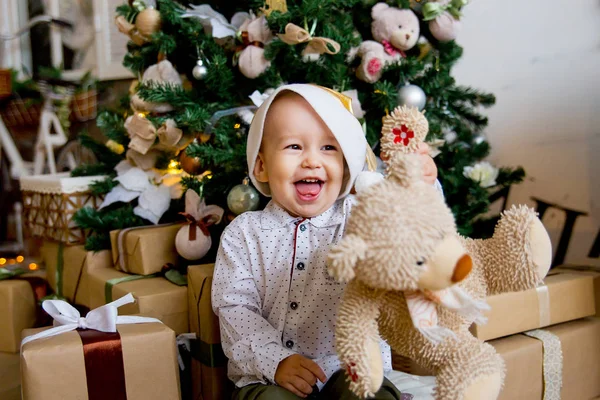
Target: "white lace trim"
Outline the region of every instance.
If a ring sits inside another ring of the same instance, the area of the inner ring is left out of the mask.
[[[43,175],[20,177],[20,186],[22,191],[30,191],[39,193],[60,194],[68,194],[88,191],[91,183],[103,180],[107,177],[103,176],[70,177],[68,172],[64,173],[49,175]]]

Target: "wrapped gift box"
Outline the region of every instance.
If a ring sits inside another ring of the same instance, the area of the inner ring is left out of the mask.
[[[21,400],[20,357],[19,353],[6,353],[0,352],[0,399],[5,400]]]
[[[562,387],[560,393],[560,399],[591,399],[600,395],[600,319],[591,317],[539,329],[548,332],[558,339],[562,353]],[[507,337],[488,341],[504,359],[506,367],[506,376],[503,389],[498,400],[540,400],[544,399],[545,382],[543,373],[544,353],[556,360],[550,345],[546,345],[540,340],[521,333]],[[396,355],[392,357],[394,368],[411,374],[425,376],[433,374],[410,359]]]
[[[124,272],[142,275],[149,275],[161,271],[163,265],[170,263],[175,264],[178,258],[175,246],[175,238],[177,233],[183,224],[168,224],[160,226],[148,226],[124,229],[110,232],[113,262],[115,268]]]
[[[227,361],[220,344],[219,320],[212,310],[211,301],[211,292],[214,264],[188,266],[188,299],[190,331],[196,334],[197,339],[191,343],[192,362],[191,362],[192,400],[217,400],[226,399],[231,396],[232,384],[227,377]]]
[[[48,282],[56,294],[65,298],[71,303],[85,306],[90,308],[89,293],[89,272],[96,269],[106,269],[112,267],[112,261],[110,251],[108,250],[97,252],[86,251],[82,245],[74,246],[65,246],[62,243],[54,241],[45,241],[41,249],[41,254],[45,264],[48,277]]]
[[[118,334],[106,334],[96,331],[82,331],[105,336],[85,349],[79,331],[72,331],[46,338],[35,340],[23,345],[21,353],[21,371],[23,399],[28,400],[115,399],[115,395],[108,397],[103,395],[101,381],[93,381],[95,377],[104,373],[116,375],[111,384],[104,386],[123,385],[126,390],[119,399],[136,400],[180,400],[180,393],[175,335],[172,330],[160,323],[143,323],[117,326]],[[118,341],[122,350],[122,372],[112,366],[109,371],[102,371],[107,355],[101,355],[103,361],[96,364],[98,371],[93,371],[94,363],[92,351],[99,347],[104,340],[111,341],[111,350],[119,347],[114,344]],[[41,330],[26,330],[23,337],[39,332]]]
[[[568,272],[553,271],[544,279],[545,284],[535,289],[519,292],[501,294],[487,297],[487,302],[492,310],[487,312],[488,322],[484,325],[472,325],[471,331],[475,337],[484,340],[489,340],[509,335],[590,316],[595,315],[594,283],[592,277]]]
[[[554,335],[559,339],[563,357],[561,399],[589,399],[600,395],[600,320],[596,318],[588,318],[557,325],[542,329]],[[498,400],[543,399],[544,384],[542,364],[544,351],[548,351],[548,346],[544,346],[542,341],[525,335],[515,335],[511,337],[489,341],[502,356],[506,364],[507,372],[504,388]]]
[[[592,266],[570,265],[562,265],[553,269],[552,273],[560,272],[578,274],[584,276],[591,276],[594,282],[595,302],[596,316],[600,318],[600,266]]]
[[[81,244],[85,242],[87,232],[77,226],[73,220],[74,214],[83,207],[90,207],[97,208],[103,199],[91,193],[89,185],[95,182],[105,180],[105,176],[75,177],[70,177],[68,173],[60,173],[52,175],[43,175],[20,177],[20,183],[23,201],[23,224],[27,233],[33,236],[59,241],[69,244]]]
[[[90,298],[90,308],[96,308],[131,292],[137,301],[132,304],[127,304],[119,309],[120,314],[127,315],[138,315],[157,318],[177,333],[189,332],[188,316],[187,287],[183,286],[178,286],[161,277],[148,277],[123,273],[112,268],[91,270],[89,276]]]
[[[21,334],[22,330],[34,327],[36,323],[37,311],[37,300],[31,283],[25,279],[32,278],[41,281],[45,279],[46,275],[44,270],[23,274],[15,278],[0,280],[0,352],[6,352],[13,353],[19,351]]]

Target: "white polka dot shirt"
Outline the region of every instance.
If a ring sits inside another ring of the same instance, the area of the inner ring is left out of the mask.
[[[341,239],[354,198],[349,196],[338,201],[328,210],[317,217],[306,219],[291,216],[272,200],[263,211],[242,213],[228,226],[222,235],[215,267],[212,290],[213,309],[219,318],[223,350],[229,359],[228,376],[239,387],[254,383],[274,383],[274,376],[279,362],[290,355],[297,353],[313,360],[322,368],[328,378],[341,367],[334,348],[334,336],[337,307],[341,300],[345,285],[337,282],[327,273],[326,258],[330,247]],[[389,346],[381,342],[384,370],[391,370],[391,356]]]

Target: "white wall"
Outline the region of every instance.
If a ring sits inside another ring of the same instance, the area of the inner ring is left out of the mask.
[[[463,29],[457,41],[464,47],[464,55],[453,72],[458,83],[475,87],[494,93],[497,98],[497,105],[483,112],[490,117],[486,135],[492,147],[490,161],[498,165],[523,165],[528,175],[526,182],[511,189],[509,203],[526,203],[533,206],[532,195],[545,201],[589,213],[577,219],[566,260],[568,262],[600,265],[600,259],[586,258],[600,227],[600,0],[474,0],[464,8]],[[551,208],[542,220],[550,232],[556,247],[564,220],[564,212]]]

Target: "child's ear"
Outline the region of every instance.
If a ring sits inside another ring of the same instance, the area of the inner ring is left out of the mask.
[[[260,152],[257,157],[257,159],[254,166],[254,170],[253,172],[255,177],[259,182],[266,183],[268,182],[268,174],[266,169],[266,165],[264,159],[264,155]]]

